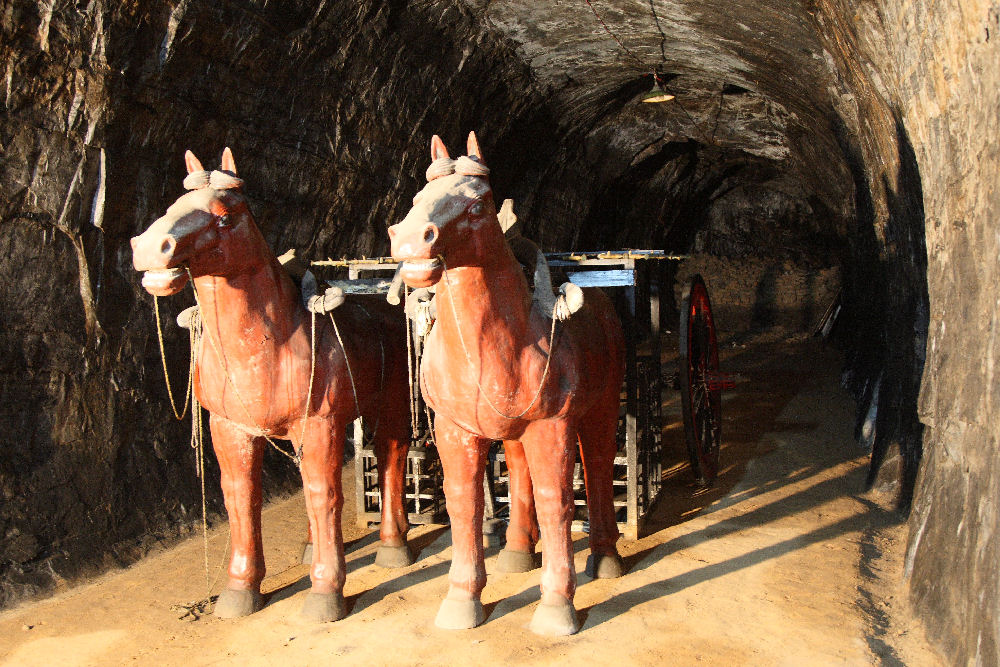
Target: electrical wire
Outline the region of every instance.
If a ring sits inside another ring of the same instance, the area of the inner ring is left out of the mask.
[[[630,49],[624,43],[610,28],[597,11],[590,0],[585,1],[602,27],[607,32],[623,51],[637,63],[643,71],[649,71],[658,87],[665,92],[674,96],[674,101],[697,131],[706,145],[715,145],[714,138],[709,139],[700,124],[693,118],[674,91],[667,87],[666,83],[654,67],[649,66]],[[665,36],[660,25],[651,0],[650,5],[652,15],[659,31],[663,38],[660,45],[661,57],[666,61],[664,48]]]

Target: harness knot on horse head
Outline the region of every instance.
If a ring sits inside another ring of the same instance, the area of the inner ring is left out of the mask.
[[[132,240],[134,267],[143,273],[142,286],[154,296],[174,295],[192,280],[203,331],[193,370],[193,389],[199,402],[209,411],[213,447],[220,465],[222,486],[231,529],[232,545],[227,584],[214,610],[221,617],[243,616],[262,607],[260,587],[265,571],[260,527],[262,458],[265,438],[289,438],[300,457],[313,554],[310,575],[313,583],[302,613],[319,621],[337,620],[346,613],[342,592],[346,574],[341,519],[343,501],[341,473],[346,425],[360,415],[378,426],[373,436],[383,501],[378,563],[395,566],[413,562],[406,543],[408,524],[403,495],[406,456],[409,443],[409,410],[404,321],[402,312],[375,298],[363,303],[349,300],[327,316],[317,317],[327,304],[306,308],[300,293],[264,240],[250,212],[231,151],[224,150],[220,170],[207,171],[190,151],[185,155],[187,192],[144,232]]]
[[[511,515],[501,567],[526,568],[541,532],[545,555],[541,584],[542,602],[534,616],[531,629],[544,634],[569,634],[579,629],[572,601],[576,586],[570,529],[574,511],[572,476],[578,446],[581,454],[588,496],[591,554],[588,570],[592,576],[618,576],[622,567],[615,545],[619,535],[613,508],[612,468],[617,446],[615,435],[624,362],[624,336],[611,301],[599,289],[582,290],[574,300],[577,311],[563,321],[554,317],[553,294],[547,281],[548,301],[534,297],[498,223],[489,176],[475,133],[469,133],[466,155],[452,161],[440,137],[432,138],[428,183],[415,197],[406,218],[389,229],[393,257],[402,262],[400,274],[409,287],[436,287],[437,319],[425,342],[421,371],[423,395],[435,412],[434,432],[444,471],[444,486],[454,545],[449,591],[435,620],[440,627],[473,627],[484,620],[480,596],[486,581],[481,533],[484,505],[482,480],[489,443],[503,439],[510,473]]]

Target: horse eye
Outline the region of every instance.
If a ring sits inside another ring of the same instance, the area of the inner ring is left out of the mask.
[[[477,215],[481,214],[482,210],[482,202],[475,202],[470,208],[470,214]]]
[[[225,214],[217,218],[217,226],[224,227],[229,226],[229,215]]]

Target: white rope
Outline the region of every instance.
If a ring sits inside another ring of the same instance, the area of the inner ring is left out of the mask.
[[[158,305],[158,297],[154,295],[154,310],[157,328],[157,332],[161,361],[169,400],[175,418],[179,421],[183,419],[186,413],[191,395],[193,372],[195,362],[194,355],[193,340],[189,358],[189,373],[186,393],[182,410],[178,412],[173,395],[167,366],[160,315]],[[189,339],[193,335],[193,330],[189,330]]]
[[[215,189],[237,189],[242,188],[244,181],[233,174],[223,171],[216,170],[214,171],[197,171],[189,173],[183,180],[183,185],[186,190],[195,190],[207,187],[211,187]]]
[[[210,172],[206,171],[195,171],[186,175],[183,181],[183,187],[188,190],[194,190],[203,188],[209,185],[210,177]]]
[[[299,441],[299,447],[296,453],[299,465],[301,462],[305,436],[311,403],[313,388],[316,358],[316,312],[310,311],[311,318],[310,351],[311,360],[309,381],[305,409]],[[325,293],[323,299],[325,302]]]
[[[484,164],[477,159],[469,156],[461,156],[455,162],[455,173],[463,175],[486,177],[490,174],[490,169]]]
[[[445,157],[434,160],[425,172],[426,178],[429,182],[441,177],[447,176],[455,173],[455,160]]]
[[[421,337],[425,337],[429,334],[434,322],[434,316],[432,313],[433,306],[432,301],[427,301],[423,302],[418,302],[415,307],[415,311],[413,317],[417,332]]]
[[[490,169],[484,164],[475,158],[468,156],[462,156],[456,159],[444,157],[435,159],[427,169],[425,175],[429,182],[439,178],[457,173],[463,175],[486,177],[490,174]]]
[[[238,189],[242,188],[244,181],[233,174],[223,171],[211,171],[209,182],[210,187],[217,189]]]
[[[413,381],[413,351],[412,330],[409,321],[406,321],[406,341],[409,405],[411,428],[411,439],[415,439],[418,433],[416,406],[416,400]],[[407,303],[407,299],[409,294],[409,288],[403,283],[403,304]]]

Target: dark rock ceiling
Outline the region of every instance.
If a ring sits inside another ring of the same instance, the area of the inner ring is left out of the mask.
[[[912,488],[925,439],[930,443],[915,504],[919,527],[911,549],[914,589],[958,662],[998,663],[996,573],[997,521],[976,498],[997,496],[996,411],[983,387],[996,386],[991,351],[966,353],[966,347],[996,345],[995,303],[998,39],[1000,10],[995,0],[928,3],[911,0],[361,0],[352,3],[306,0],[125,0],[3,0],[0,5],[0,316],[0,425],[19,442],[0,457],[0,607],[111,554],[125,563],[137,555],[136,539],[190,521],[199,494],[187,464],[186,427],[169,422],[149,304],[131,264],[128,242],[180,193],[184,149],[193,149],[212,166],[226,144],[234,149],[260,224],[274,249],[296,248],[311,259],[387,252],[386,225],[399,219],[423,181],[429,137],[437,132],[455,149],[471,128],[480,132],[498,195],[516,197],[527,232],[548,249],[647,247],[774,259],[838,266],[842,275],[847,384],[859,399],[859,418],[874,414],[873,471],[891,443],[903,451],[903,488]],[[636,99],[651,86],[651,69],[663,75],[675,102],[642,106]],[[183,368],[186,338],[172,337],[167,356]],[[293,479],[273,462],[274,479]]]
[[[703,161],[714,165],[715,178],[702,178],[700,187],[710,190],[693,199],[704,211],[719,203],[729,217],[770,207],[770,216],[792,227],[790,244],[813,235],[840,236],[853,215],[853,188],[836,130],[852,122],[838,119],[836,108],[845,106],[837,93],[833,64],[819,42],[817,19],[804,2],[688,0],[609,2],[603,0],[537,3],[525,0],[467,1],[466,5],[517,44],[517,52],[530,66],[541,90],[568,133],[578,132],[607,180],[651,180],[650,198],[679,199],[670,187],[677,177],[655,175],[672,164],[671,156],[663,155],[657,164],[656,155],[683,144],[697,150]],[[639,95],[650,87],[654,70],[660,73],[676,100],[660,104],[638,104]],[[661,212],[640,209],[634,215],[664,218]],[[634,168],[645,161],[648,169],[633,173]],[[712,250],[734,250],[731,243]]]
[[[0,4],[0,69],[5,75],[0,113],[0,292],[0,424],[27,443],[0,458],[0,557],[0,595],[0,605],[47,583],[48,574],[112,551],[130,560],[134,537],[189,520],[198,495],[187,467],[186,426],[170,422],[148,299],[132,266],[128,239],[149,224],[180,192],[184,149],[192,149],[212,167],[227,144],[233,148],[258,220],[273,249],[295,248],[310,259],[386,253],[386,225],[399,220],[424,180],[429,137],[436,132],[456,151],[470,129],[480,132],[498,195],[515,197],[528,234],[550,250],[650,247],[858,268],[844,271],[845,301],[856,304],[854,331],[874,361],[852,375],[863,389],[885,355],[881,342],[914,330],[904,316],[918,269],[904,235],[882,246],[878,222],[892,212],[882,184],[898,138],[891,118],[869,94],[884,68],[843,38],[857,24],[855,11],[837,0],[680,0],[547,2],[452,0],[317,2],[151,0],[125,3],[10,0]],[[660,73],[676,101],[644,106],[637,100],[652,84],[651,70]],[[183,368],[186,339],[169,330],[172,313],[164,313],[173,365]],[[902,228],[922,243],[922,218],[914,213]],[[269,466],[276,480],[291,479],[280,459]],[[896,202],[920,202],[918,188]],[[904,355],[896,366],[920,372]],[[922,350],[908,340],[894,349]],[[188,305],[175,298],[165,311]],[[881,34],[877,26],[857,34]]]

